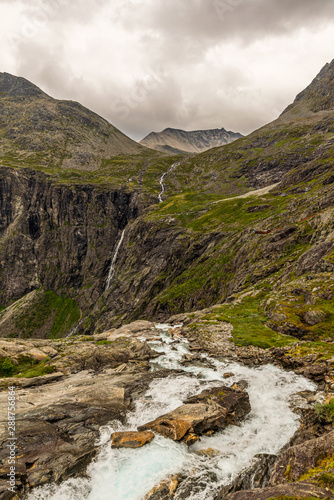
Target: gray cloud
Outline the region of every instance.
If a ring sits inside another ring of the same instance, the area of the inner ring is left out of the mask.
[[[0,19],[2,51],[0,55],[0,68],[29,79],[56,98],[77,100],[106,118],[132,137],[139,139],[152,130],[158,131],[169,126],[189,129],[223,127],[246,133],[275,118],[297,93],[305,87],[326,62],[333,58],[332,49],[334,45],[334,0],[190,0],[72,0],[71,4],[64,0],[0,0]]]

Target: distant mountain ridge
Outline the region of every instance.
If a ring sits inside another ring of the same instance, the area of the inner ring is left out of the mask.
[[[192,153],[200,153],[212,148],[228,144],[238,139],[243,137],[240,133],[236,133],[231,131],[227,131],[223,128],[219,129],[200,130],[192,131],[187,131],[180,129],[167,128],[159,133],[152,132],[139,142],[140,144],[149,148],[158,150],[169,154]]]

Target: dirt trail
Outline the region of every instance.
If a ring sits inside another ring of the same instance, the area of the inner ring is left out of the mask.
[[[270,185],[260,189],[248,192],[242,195],[237,196],[221,200],[216,201],[211,204],[214,204],[221,203],[221,202],[238,199],[245,198],[252,196],[260,196],[266,194],[267,194],[279,184],[280,183],[277,183]]]

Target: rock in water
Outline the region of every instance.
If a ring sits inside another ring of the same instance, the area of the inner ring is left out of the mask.
[[[223,386],[207,390],[196,396],[189,398],[186,403],[173,411],[162,416],[138,428],[139,431],[144,431],[150,429],[176,441],[182,441],[191,444],[201,435],[213,431],[221,430],[229,425],[239,423],[251,410],[248,394],[245,391],[232,389],[228,387]]]
[[[175,492],[179,484],[180,476],[176,475],[161,481],[161,483],[150,490],[146,495],[144,500],[173,500]]]
[[[116,432],[112,434],[112,439],[111,448],[138,448],[142,447],[147,444],[151,443],[155,436],[153,432],[149,431],[145,431],[141,432]]]

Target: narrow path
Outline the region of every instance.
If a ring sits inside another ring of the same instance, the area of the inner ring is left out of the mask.
[[[266,194],[267,194],[279,184],[280,183],[276,183],[271,185],[270,185],[260,189],[251,191],[246,193],[245,194],[216,201],[211,204],[214,204],[221,203],[221,202],[238,199],[246,198],[252,196],[260,196]]]

